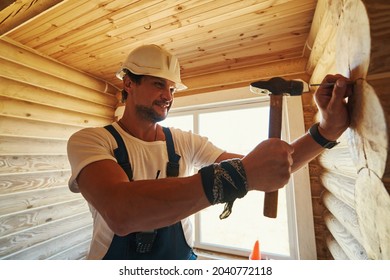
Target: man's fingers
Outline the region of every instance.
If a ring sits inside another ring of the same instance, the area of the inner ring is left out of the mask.
[[[348,88],[347,80],[341,78],[337,80],[335,84],[329,106],[333,107],[334,106],[340,106],[340,105],[345,103],[344,100],[348,95],[347,86]]]

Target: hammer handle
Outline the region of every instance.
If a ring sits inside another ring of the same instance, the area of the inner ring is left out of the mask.
[[[276,138],[281,139],[282,119],[283,99],[283,95],[274,95],[270,94],[270,101],[269,124],[269,138]],[[263,212],[264,216],[271,218],[276,218],[277,216],[278,192],[277,190],[273,192],[266,192],[264,199],[264,205]]]

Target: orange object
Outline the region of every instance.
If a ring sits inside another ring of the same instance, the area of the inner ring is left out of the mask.
[[[259,242],[257,239],[254,245],[253,249],[249,257],[250,260],[261,260],[261,255]]]

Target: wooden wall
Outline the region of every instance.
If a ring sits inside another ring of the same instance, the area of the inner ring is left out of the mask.
[[[88,249],[92,231],[92,220],[87,204],[80,194],[72,194],[66,186],[71,172],[66,153],[66,145],[68,137],[77,130],[89,126],[101,126],[112,122],[117,101],[115,94],[117,90],[108,84],[46,58],[11,41],[0,39],[0,46],[0,255],[0,259],[78,259],[84,257]]]
[[[119,91],[110,85],[40,55],[7,39],[0,40],[0,259],[79,259],[85,256],[92,231],[91,218],[87,205],[80,194],[71,194],[66,184],[70,174],[66,153],[66,141],[71,134],[84,127],[105,125],[113,120],[117,101],[115,94]],[[390,259],[390,175],[389,152],[390,106],[388,84],[390,75],[389,54],[390,38],[389,7],[388,0],[319,0],[307,46],[306,55],[309,60],[307,70],[312,82],[320,82],[326,73],[341,73],[354,79],[361,78],[355,86],[357,94],[351,100],[353,117],[351,127],[342,137],[342,143],[333,149],[326,152],[310,164],[310,170],[318,259]],[[306,129],[316,121],[317,117],[311,94],[304,94],[303,99]]]
[[[312,74],[311,82],[319,83],[327,73],[340,73],[356,81],[353,97],[349,98],[352,117],[350,127],[341,139],[341,144],[323,154],[311,164],[314,213],[316,227],[317,245],[320,249],[318,258],[351,259],[390,259],[390,168],[389,145],[390,121],[390,96],[388,85],[390,74],[390,63],[388,59],[390,52],[390,21],[389,17],[390,5],[389,1],[379,1],[339,0],[331,1],[319,0],[309,40],[310,54],[307,71]],[[307,105],[308,118],[313,117],[312,123],[319,119],[311,106]]]

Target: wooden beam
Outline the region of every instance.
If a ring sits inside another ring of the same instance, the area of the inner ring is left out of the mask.
[[[311,82],[316,82],[321,81],[325,74],[338,72],[336,70],[336,51],[334,46],[336,41],[337,25],[340,21],[339,16],[339,11],[342,10],[342,5],[341,1],[333,1],[331,4],[327,3],[326,11],[321,17],[321,22],[317,28],[316,36],[312,35],[309,37],[315,38],[311,50],[307,66],[307,72],[312,75]]]
[[[354,163],[351,159],[351,153],[347,145],[346,132],[342,136],[339,140],[340,144],[334,148],[329,150],[324,151],[320,156],[319,154],[319,160],[323,168],[327,169],[328,172],[337,173],[347,177],[353,178],[357,178],[358,169]]]
[[[360,244],[364,243],[360,230],[357,215],[355,210],[344,203],[329,192],[324,192],[323,196],[323,200],[324,204],[331,213],[338,219]]]
[[[326,225],[333,236],[342,249],[349,259],[356,260],[364,260],[368,259],[366,252],[363,247],[346,229],[331,213],[327,213],[324,218]]]
[[[343,194],[336,190],[351,186],[352,181],[336,174],[335,168],[341,167],[340,162],[330,168],[334,174],[322,176],[322,180],[326,188],[336,197],[355,208],[363,241],[362,244],[369,259],[389,259],[390,253],[390,240],[389,236],[390,228],[389,216],[390,202],[390,156],[389,149],[390,97],[388,89],[388,80],[390,76],[390,64],[387,58],[390,50],[389,37],[390,18],[387,16],[390,10],[390,1],[382,0],[364,0],[360,1],[350,0],[334,1],[326,1],[328,6],[319,26],[307,68],[308,73],[312,73],[311,82],[320,82],[327,73],[340,73],[356,81],[353,95],[349,97],[349,107],[351,114],[351,123],[347,133],[349,150],[351,154],[351,160],[356,167],[357,175],[353,196],[351,192]],[[329,154],[324,154],[321,159],[329,166],[330,161],[334,161]],[[327,219],[328,228],[332,231],[331,219]],[[334,232],[334,238],[342,245]]]
[[[69,109],[81,112],[88,112],[88,114],[110,118],[112,117],[113,107],[100,104],[93,103],[89,101],[76,98],[72,96],[41,88],[31,85],[22,83],[18,81],[7,79],[0,76],[0,96],[24,101],[32,103],[36,103],[52,107],[65,109],[65,110]]]
[[[0,39],[0,58],[7,60],[50,75],[66,80],[72,81],[72,82],[97,91],[114,95],[119,90],[107,82],[98,79],[87,74],[60,63],[50,58],[43,56],[35,51],[12,40],[7,37]]]
[[[68,125],[64,123],[59,123],[51,122],[51,118],[47,118],[46,121],[30,119],[16,116],[17,117],[9,116],[4,116],[0,114],[0,124],[2,135],[10,135],[22,137],[49,138],[54,138],[64,140],[68,140],[71,135],[81,129],[83,128],[79,126]]]
[[[363,0],[370,22],[371,46],[370,65],[368,71],[367,80],[374,90],[379,99],[382,106],[384,115],[386,119],[387,139],[387,160],[382,181],[388,192],[390,195],[390,136],[390,96],[388,88],[388,83],[390,76],[390,62],[388,58],[390,51],[390,19],[388,15],[390,11],[390,2],[386,0]]]
[[[0,136],[0,154],[5,155],[65,155],[67,151],[67,140],[43,139],[33,139],[20,137],[4,136]]]
[[[356,182],[355,201],[357,214],[360,227],[361,233],[364,238],[364,247],[370,259],[382,260],[386,260],[390,259],[390,225],[389,220],[390,198],[382,183],[381,179],[368,168],[364,168],[359,172],[359,176]]]
[[[354,94],[350,99],[351,109],[351,123],[348,136],[352,147],[351,154],[353,160],[358,170],[367,167],[371,169],[380,178],[382,178],[389,163],[387,161],[388,154],[389,132],[388,124],[390,119],[385,110],[389,99],[387,96],[383,96],[382,101],[375,91],[375,90],[366,80],[358,80],[354,88]]]
[[[80,198],[80,194],[70,192],[68,186],[64,185],[65,186],[56,187],[45,189],[40,189],[30,192],[35,194],[27,197],[25,192],[18,192],[0,196],[0,216],[7,215],[17,212],[22,211],[29,209],[36,209],[47,205],[60,203],[63,201],[67,201],[74,200]]]
[[[1,175],[2,188],[0,192],[1,209],[0,216],[5,215],[12,214],[12,208],[17,208],[21,211],[45,205],[44,198],[37,194],[29,196],[28,200],[25,197],[24,206],[22,202],[17,200],[21,197],[26,196],[27,191],[44,193],[44,191],[47,191],[46,199],[49,199],[51,191],[62,187],[66,187],[72,171],[63,169],[61,170],[54,170],[42,172],[30,173],[17,173],[6,175]],[[11,204],[9,201],[14,201],[14,204],[9,208],[4,205]],[[63,201],[61,197],[57,197],[56,203]],[[78,199],[80,197],[76,195],[68,200]],[[4,194],[14,198],[10,200],[4,197]]]
[[[0,11],[0,38],[5,35],[9,32],[28,22],[28,21],[52,8],[58,4],[65,2],[67,0],[19,0],[10,5],[4,9]]]
[[[71,216],[74,211],[82,212],[88,209],[86,203],[87,203],[83,198],[79,196],[78,199],[67,202],[57,203],[53,205],[47,205],[40,207],[36,209],[32,208],[21,211],[16,215],[9,217],[8,215],[0,216],[0,221],[3,226],[5,230],[1,231],[3,236],[12,235],[19,232],[27,229],[41,226],[47,223],[53,222],[57,222],[61,221],[64,217]]]
[[[341,247],[333,237],[334,236],[329,235],[326,240],[327,245],[332,255],[335,260],[349,260],[348,256],[345,253],[342,249]]]
[[[262,79],[268,79],[272,77],[279,76],[288,77],[302,75],[300,76],[305,76],[305,68],[307,60],[306,58],[297,58],[299,59],[294,59],[279,61],[274,63],[264,64],[260,66],[254,66],[226,71],[190,77],[183,79],[183,83],[188,86],[189,90],[183,92],[179,92],[177,96],[183,96],[201,92],[205,92],[218,89],[223,89],[239,87],[245,85],[249,85],[251,82]]]
[[[49,221],[38,227],[31,227],[23,231],[23,235],[19,232],[4,236],[0,240],[0,245],[2,249],[1,253],[3,258],[13,259],[11,254],[15,254],[24,249],[31,247],[36,244],[40,244],[51,239],[57,238],[67,232],[71,232],[84,227],[91,223],[91,215],[86,204],[83,211],[78,214],[64,218],[60,221]]]
[[[86,225],[71,231],[66,231],[66,233],[61,234],[55,238],[46,240],[28,248],[14,253],[5,257],[4,259],[21,260],[49,259],[64,260],[75,260],[84,259],[87,254],[88,254],[91,237],[91,233],[93,232],[92,223]]]
[[[35,156],[31,156],[25,155],[21,156],[11,155],[0,155],[0,164],[2,167],[0,171],[0,176],[5,175],[10,175],[13,173],[26,173],[43,172],[52,170],[56,170],[69,169],[70,165],[68,160],[67,155]],[[3,194],[2,191],[4,190],[0,190],[1,194]]]
[[[70,75],[69,79],[60,78],[28,67],[24,67],[17,63],[4,59],[0,57],[0,61],[2,68],[0,74],[0,76],[9,80],[13,80],[18,81],[47,90],[67,95],[77,99],[87,100],[94,103],[114,108],[117,103],[116,97],[110,94],[106,94],[99,92],[99,91],[84,87],[82,84],[74,83]]]
[[[64,109],[23,101],[0,96],[0,102],[2,107],[0,107],[0,116],[5,116],[45,122],[49,121],[53,123],[63,124],[71,126],[79,126],[80,128],[92,126],[103,126],[112,122],[112,117],[98,116],[82,112],[78,112],[73,110]]]
[[[314,43],[319,32],[323,18],[328,7],[328,2],[325,0],[318,0],[313,18],[311,28],[305,45],[303,53],[305,57],[310,57],[310,55],[314,45]]]
[[[344,176],[340,174],[328,172],[324,172],[321,176],[321,181],[324,187],[336,197],[340,200],[347,205],[352,208],[354,207],[354,198],[355,194],[354,189],[356,180],[350,177]]]

